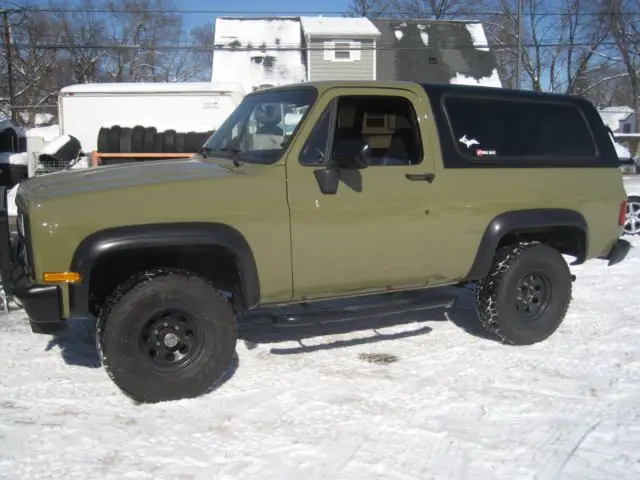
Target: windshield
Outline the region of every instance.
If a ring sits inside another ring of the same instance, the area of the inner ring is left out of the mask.
[[[243,162],[266,164],[274,163],[279,160],[290,139],[304,116],[317,97],[317,90],[309,88],[295,89],[254,94],[247,96],[204,145],[204,153],[233,158]]]

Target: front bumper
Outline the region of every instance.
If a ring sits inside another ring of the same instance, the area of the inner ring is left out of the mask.
[[[631,248],[631,244],[627,241],[622,239],[618,239],[604,259],[608,261],[608,265],[611,266],[617,264],[621,262],[625,259]]]
[[[36,333],[50,333],[64,328],[66,324],[65,320],[62,316],[62,306],[61,291],[59,285],[42,285],[33,283],[25,267],[27,261],[26,254],[20,254],[28,250],[23,247],[22,242],[28,242],[29,233],[25,232],[27,239],[17,235],[12,236],[10,232],[7,199],[7,191],[6,187],[0,187],[0,274],[3,288],[7,297],[14,296],[20,300],[29,318],[32,331]]]

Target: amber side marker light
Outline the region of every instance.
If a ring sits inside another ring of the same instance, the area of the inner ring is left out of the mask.
[[[48,272],[43,274],[43,278],[45,283],[77,283],[81,281],[81,277],[79,273],[73,272]]]

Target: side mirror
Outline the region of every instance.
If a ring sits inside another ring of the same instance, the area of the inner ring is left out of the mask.
[[[334,149],[330,160],[333,166],[342,169],[363,169],[368,167],[368,161],[371,152],[369,143],[363,140],[344,140],[337,143]]]

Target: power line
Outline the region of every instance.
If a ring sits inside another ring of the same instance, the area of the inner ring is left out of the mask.
[[[342,18],[344,11],[314,10],[310,11],[294,10],[287,11],[259,10],[222,10],[200,9],[193,10],[177,9],[158,10],[154,9],[135,10],[117,9],[93,9],[65,8],[61,9],[45,8],[26,8],[24,9],[8,9],[7,11],[14,14],[23,13],[94,13],[117,14],[151,14],[212,15],[216,16],[247,15],[262,15],[275,19],[279,16],[287,16],[291,17],[320,15],[335,16]],[[587,16],[615,15],[628,16],[640,15],[640,11],[633,11],[629,12],[614,10],[608,10],[579,13],[558,9],[554,11],[534,12],[527,12],[526,16]],[[478,17],[495,16],[516,17],[516,12],[493,11],[491,12],[461,13],[453,12],[450,17]],[[384,13],[390,16],[421,16],[434,16],[428,12],[402,11]],[[413,18],[410,20],[420,20],[429,21],[446,20],[449,18]]]
[[[105,44],[70,45],[62,43],[11,43],[9,47],[15,49],[69,50],[105,50],[109,49],[138,50],[159,50],[205,52],[210,53],[216,51],[239,52],[280,51],[352,51],[405,50],[425,50],[429,48],[444,49],[478,49],[475,44],[444,44],[440,43],[433,45],[401,47],[403,46],[377,44],[375,48],[373,46],[351,47],[340,48],[336,47],[330,48],[309,46],[305,47],[295,44],[264,45],[257,44],[253,46],[240,46],[234,47],[218,45],[201,46],[195,45],[169,45],[165,44],[153,45]],[[533,48],[554,48],[559,46],[572,47],[594,47],[594,42],[575,42],[569,44],[565,42],[550,42],[546,43],[523,43],[522,47]],[[518,47],[518,42],[502,42],[494,45],[488,44],[478,46],[496,49]],[[615,41],[597,43],[597,46],[617,46]],[[630,46],[640,46],[640,41],[626,43]]]

